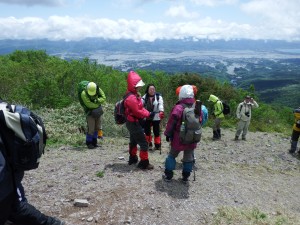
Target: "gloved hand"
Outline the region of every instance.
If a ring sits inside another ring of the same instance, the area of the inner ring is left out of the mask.
[[[155,112],[150,112],[149,118],[152,119],[153,119],[153,118],[155,114]]]
[[[167,142],[172,141],[172,138],[168,136],[166,136],[166,140]]]
[[[164,118],[164,112],[160,111],[162,112],[159,112],[159,116],[161,120],[162,119]]]

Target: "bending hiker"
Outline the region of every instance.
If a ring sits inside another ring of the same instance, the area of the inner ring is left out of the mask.
[[[147,143],[148,141],[149,150],[152,150],[152,142],[151,127],[153,127],[155,149],[160,151],[161,147],[160,127],[160,123],[164,116],[164,107],[163,98],[160,94],[156,92],[156,88],[153,84],[149,84],[146,89],[145,94],[142,98],[143,103],[144,107],[145,108],[150,112],[154,112],[155,114],[153,118],[154,119],[147,119],[144,124],[144,130],[146,137]]]
[[[246,137],[250,123],[251,119],[251,114],[252,108],[258,108],[259,106],[255,100],[249,96],[246,96],[243,102],[241,102],[238,106],[236,111],[236,115],[239,120],[237,127],[237,130],[235,136],[235,140],[238,140],[240,135],[241,133],[242,135],[242,140],[246,141]]]
[[[129,153],[129,159],[128,163],[129,165],[139,163],[137,164],[140,169],[150,169],[148,170],[155,168],[149,163],[148,152],[148,146],[143,129],[139,121],[148,118],[153,118],[155,113],[154,112],[150,112],[144,108],[139,92],[141,88],[145,85],[140,76],[134,71],[129,71],[127,79],[127,90],[126,95],[129,93],[133,93],[127,97],[124,102],[125,111],[126,119],[126,126],[130,134]],[[137,145],[141,146],[140,147],[140,152],[139,154],[140,158],[140,162],[138,163],[137,151]]]
[[[211,94],[209,97],[208,101],[210,101],[214,103],[214,107],[213,114],[214,118],[213,133],[213,140],[220,140],[221,138],[221,122],[224,117],[223,110],[223,105],[221,100],[216,96]]]
[[[89,149],[92,149],[98,147],[97,138],[103,138],[102,123],[102,116],[103,112],[102,105],[106,102],[106,97],[104,93],[100,87],[96,83],[87,81],[82,81],[79,85],[79,100],[81,104],[84,109],[86,115],[87,127],[88,129],[86,135],[86,144]]]
[[[185,143],[187,139],[182,136],[182,127],[184,123],[183,115],[186,108],[192,108],[194,113],[194,109],[193,106],[195,101],[193,89],[191,85],[185,85],[180,88],[179,96],[179,100],[176,104],[171,111],[168,122],[167,121],[166,129],[164,133],[166,137],[166,141],[170,143],[170,151],[167,156],[165,162],[165,169],[163,177],[164,181],[170,181],[173,177],[173,171],[176,165],[176,158],[181,151],[183,151],[183,158],[182,181],[187,182],[190,175],[192,171],[194,158],[194,150],[201,137],[201,128],[199,118],[197,118],[198,131],[198,136],[195,140],[193,135],[192,140],[191,142]],[[197,132],[192,132],[194,136],[194,134]]]
[[[294,110],[294,122],[292,134],[291,139],[291,150],[290,148],[289,153],[295,153],[297,150],[297,144],[299,139],[300,133],[300,106],[299,108]],[[300,150],[298,153],[300,154]]]

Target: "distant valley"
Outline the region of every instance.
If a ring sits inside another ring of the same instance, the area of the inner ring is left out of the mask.
[[[45,50],[48,54],[56,56],[67,60],[87,58],[119,70],[126,71],[130,69],[142,69],[154,71],[165,71],[171,74],[180,73],[196,73],[205,76],[211,76],[223,82],[228,82],[237,87],[247,89],[253,84],[257,93],[262,101],[269,103],[284,105],[294,108],[300,106],[300,42],[295,43],[276,41],[252,41],[248,40],[226,41],[221,40],[212,42],[207,40],[195,42],[191,40],[178,40],[147,42],[136,43],[129,40],[110,40],[94,39],[90,38],[77,42],[71,42],[59,41],[53,42],[46,40],[4,40],[0,41],[0,54],[8,54],[16,50],[35,50],[40,49]]]

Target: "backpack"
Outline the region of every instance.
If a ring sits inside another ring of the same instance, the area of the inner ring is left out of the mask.
[[[221,100],[223,107],[223,111],[222,111],[224,115],[230,114],[230,107],[226,102],[222,101]]]
[[[191,105],[193,106],[183,105],[184,109],[182,115],[181,125],[180,129],[180,133],[179,138],[180,136],[180,142],[183,144],[190,144],[199,142],[201,139],[201,132],[202,134],[201,128],[201,124],[199,120],[199,116],[195,114],[195,104]]]
[[[201,111],[202,109],[201,118],[201,125],[203,126],[207,123],[208,117],[208,110],[206,106],[205,105],[201,105]]]
[[[114,112],[114,116],[115,122],[116,124],[121,125],[125,123],[126,122],[125,109],[124,102],[127,98],[129,96],[133,94],[129,92],[129,93],[122,97],[124,98],[122,99],[115,104]]]
[[[29,170],[36,169],[39,165],[40,159],[43,153],[44,155],[44,150],[46,143],[47,136],[45,131],[45,127],[42,120],[39,116],[32,112],[28,109],[20,105],[11,105],[4,102],[0,102],[0,134],[4,145],[6,150],[6,154],[9,162],[15,170]]]

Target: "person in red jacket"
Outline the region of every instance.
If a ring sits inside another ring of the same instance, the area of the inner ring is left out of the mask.
[[[138,164],[138,168],[143,169],[150,169],[148,170],[155,168],[149,163],[148,152],[148,146],[143,129],[139,121],[148,118],[153,118],[155,114],[154,112],[150,112],[142,106],[143,104],[139,90],[145,85],[140,76],[134,71],[129,71],[127,79],[127,90],[126,94],[131,93],[124,102],[126,120],[126,126],[130,134],[129,153],[129,158],[128,165],[139,163]],[[137,145],[141,146],[139,154],[140,158],[140,162],[138,163],[137,150]]]

